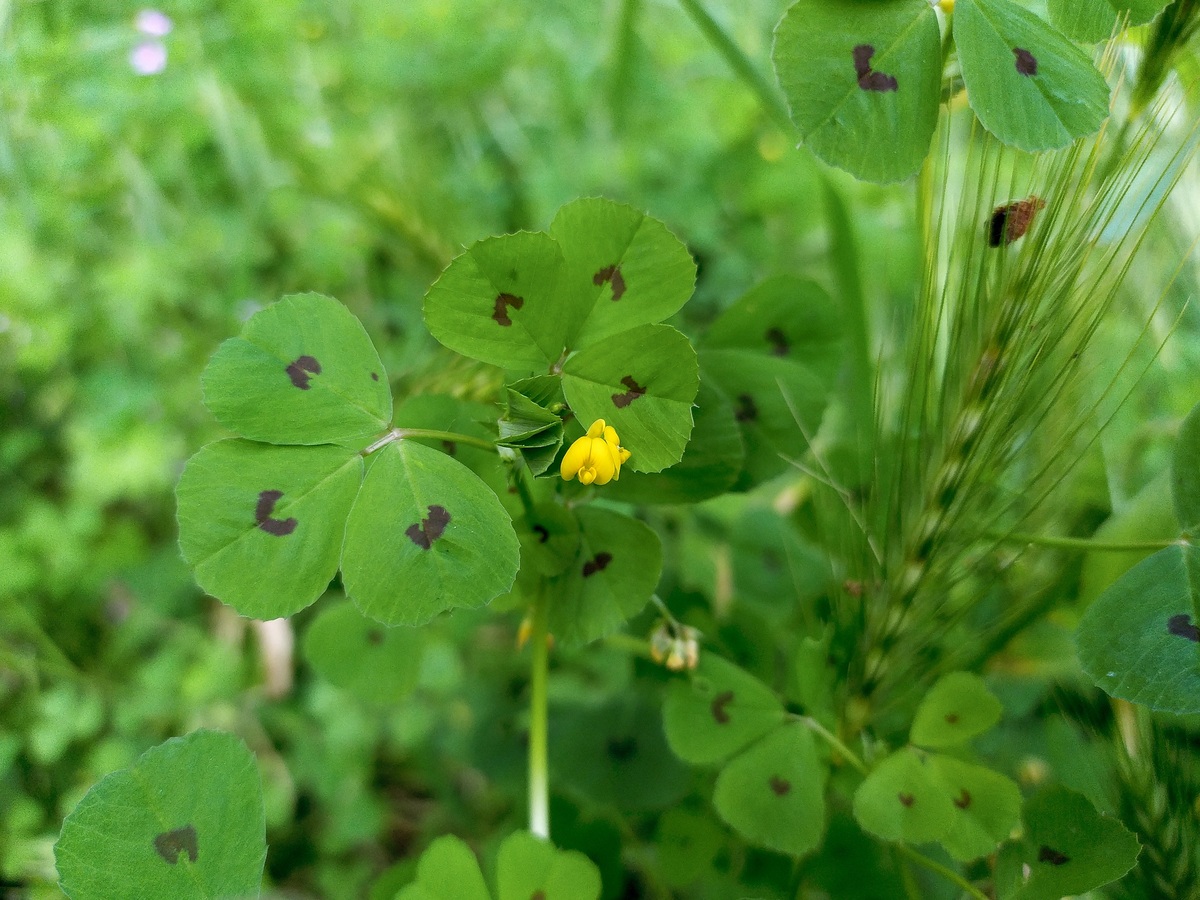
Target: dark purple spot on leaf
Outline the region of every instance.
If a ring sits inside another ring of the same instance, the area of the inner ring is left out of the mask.
[[[1196,625],[1191,623],[1189,614],[1180,614],[1171,617],[1168,622],[1167,629],[1169,634],[1186,638],[1194,642],[1200,642],[1200,629]]]
[[[766,331],[764,336],[766,340],[772,347],[771,351],[773,355],[783,357],[788,355],[790,348],[789,342],[781,329],[777,327],[772,327]]]
[[[457,455],[457,446],[456,442],[449,440],[442,440],[442,446],[445,452],[452,457]]]
[[[447,510],[439,505],[429,505],[428,510],[428,516],[418,524],[410,525],[405,532],[406,536],[415,544],[423,550],[429,550],[433,542],[443,535],[446,525],[450,522],[451,518]]]
[[[378,373],[372,371],[371,376],[372,380],[377,382],[379,381],[379,377]]]
[[[190,824],[180,828],[158,834],[153,841],[156,852],[169,864],[174,865],[178,862],[180,855],[186,853],[189,861],[195,863],[198,859],[198,836],[194,827]]]
[[[382,643],[384,639],[384,635],[381,629],[371,629],[367,634],[367,640],[370,645],[378,645]]]
[[[302,390],[310,389],[309,378],[310,374],[319,374],[322,370],[318,361],[313,356],[303,355],[287,366],[285,370],[294,386]]]
[[[604,570],[611,562],[613,558],[610,553],[601,551],[592,560],[583,565],[582,574],[585,578]]]
[[[607,743],[606,747],[608,755],[613,759],[619,762],[624,762],[629,760],[636,754],[638,747],[636,738],[629,736],[619,738],[610,738]]]
[[[507,312],[508,306],[520,310],[524,304],[524,299],[509,293],[501,293],[496,296],[492,317],[501,327],[508,327],[512,325],[512,321]]]
[[[729,690],[715,696],[711,704],[711,712],[714,719],[717,723],[722,725],[727,724],[730,720],[729,712],[726,709],[727,705],[733,701],[735,696],[733,691]]]
[[[619,301],[625,292],[626,284],[619,265],[614,264],[600,269],[593,277],[593,282],[597,287],[607,282],[611,283],[612,295],[612,301]]]
[[[735,411],[735,417],[736,421],[741,422],[755,421],[758,416],[758,410],[756,405],[752,396],[748,394],[743,394],[738,396]]]
[[[1056,866],[1061,866],[1070,861],[1070,857],[1046,845],[1042,845],[1039,850],[1038,857],[1038,862],[1046,862]]]
[[[959,720],[959,717],[957,713],[951,712],[945,715],[945,720],[948,724],[953,725],[957,724]]]
[[[550,534],[548,529],[543,525],[539,524],[535,524],[531,530],[538,535],[539,543],[545,543],[548,541]]]
[[[626,376],[621,379],[621,384],[629,389],[626,392],[612,395],[612,401],[617,408],[624,408],[630,405],[633,401],[642,396],[646,393],[646,388],[638,384],[632,376]]]
[[[1025,76],[1033,76],[1037,74],[1038,67],[1036,58],[1028,50],[1020,48],[1013,48],[1013,52],[1015,57],[1015,67],[1017,72]]]
[[[276,490],[263,490],[258,496],[255,512],[256,523],[260,529],[274,536],[285,536],[291,534],[297,526],[298,522],[293,516],[282,520],[271,517],[278,500],[283,496],[283,492]]]
[[[862,44],[854,47],[852,51],[855,71],[860,88],[866,91],[885,92],[898,90],[898,84],[895,77],[872,70],[870,62],[875,53],[874,45]]]
[[[1014,242],[1026,233],[1038,211],[1045,207],[1045,201],[1035,195],[996,207],[989,222],[989,246],[996,247]]]
[[[954,799],[954,803],[957,808],[964,810],[968,808],[972,801],[970,793],[964,788],[961,791],[960,796]]]
[[[902,792],[897,795],[900,803],[907,808],[911,808],[915,802],[915,797],[911,794]]]
[[[530,896],[529,900],[546,900],[546,894],[542,889],[537,890]]]
[[[781,797],[790,792],[792,786],[789,780],[784,779],[777,775],[773,775],[768,782],[771,789],[776,795]]]

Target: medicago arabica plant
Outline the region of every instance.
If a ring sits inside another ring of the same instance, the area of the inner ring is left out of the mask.
[[[1144,99],[1110,140],[1108,82],[1075,40],[1116,24],[1113,4],[1087,3],[1084,17],[1052,2],[1049,24],[1011,0],[798,1],[780,20],[773,57],[797,136],[816,156],[870,181],[895,182],[915,174],[919,245],[911,297],[869,321],[853,222],[836,187],[828,185],[831,284],[778,273],[726,304],[694,342],[667,323],[691,297],[697,273],[691,254],[663,224],[632,207],[593,197],[564,205],[546,231],[485,238],[452,261],[426,293],[423,321],[442,346],[481,365],[483,391],[393,397],[392,382],[368,334],[349,310],[330,297],[300,293],[260,310],[215,353],[203,377],[205,405],[236,437],[204,446],[187,464],[177,490],[181,549],[202,588],[246,616],[268,620],[301,613],[336,583],[350,602],[324,601],[304,638],[307,660],[334,685],[385,702],[406,696],[418,676],[421,626],[455,609],[515,612],[528,659],[527,825],[496,848],[494,885],[500,900],[592,900],[614,889],[582,854],[550,845],[551,656],[597,643],[633,655],[664,682],[663,732],[735,840],[692,807],[663,814],[658,836],[681,889],[697,871],[760,866],[763,895],[1008,897],[1039,900],[1092,891],[1137,868],[1142,883],[1187,889],[1196,868],[1172,863],[1188,808],[1177,791],[1150,807],[1133,794],[1169,782],[1146,760],[1178,758],[1150,741],[1179,741],[1163,722],[1122,709],[1119,819],[1066,785],[1018,783],[1016,765],[995,751],[1013,694],[980,674],[1065,591],[1062,561],[1031,550],[1104,547],[1039,536],[1076,526],[1063,489],[1107,422],[1151,329],[1108,359],[1103,326],[1127,288],[1132,259],[1195,146],[1164,154]],[[57,855],[63,886],[73,897],[115,897],[112,872],[147,872],[147,891],[164,897],[255,894],[266,848],[252,754],[231,736],[204,730],[160,746],[92,791],[65,824]],[[1173,712],[1198,712],[1193,548],[1200,430],[1193,415],[1177,444],[1174,495],[1181,535],[1105,591],[1081,620],[1078,655],[1085,671],[1114,698]],[[433,840],[398,898],[493,897],[472,850],[455,836]],[[737,49],[695,0],[682,3],[729,57]],[[774,509],[742,508],[739,497],[759,489]],[[863,860],[863,885],[838,867],[847,856]],[[636,742],[614,741],[611,759],[637,755]],[[1145,21],[1165,3],[1121,8]],[[623,632],[649,606],[660,618]]]

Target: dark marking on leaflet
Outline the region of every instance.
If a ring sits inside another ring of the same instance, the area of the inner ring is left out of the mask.
[[[611,562],[613,558],[610,553],[602,551],[596,554],[593,560],[586,563],[582,569],[582,574],[585,578],[604,570]]]
[[[428,516],[418,524],[410,525],[405,532],[406,536],[415,544],[423,550],[429,550],[433,542],[443,535],[446,525],[450,522],[451,518],[447,510],[439,505],[429,505],[428,510]]]
[[[378,373],[372,371],[371,376],[371,377],[373,381],[377,382],[379,381],[379,377]]]
[[[543,544],[547,542],[550,536],[549,530],[543,524],[536,524],[532,527],[532,531],[538,535],[539,543]]]
[[[611,284],[613,302],[620,301],[626,290],[626,284],[619,265],[605,266],[595,273],[592,280],[594,285],[599,286],[607,282]]]
[[[455,441],[449,440],[442,440],[442,445],[443,449],[449,456],[454,457],[457,453],[457,445]]]
[[[637,752],[638,748],[636,738],[632,736],[627,736],[620,738],[610,738],[607,742],[606,749],[609,756],[616,761],[621,762],[625,762],[632,758]]]
[[[509,327],[513,324],[506,308],[511,307],[519,310],[524,306],[524,299],[509,293],[499,293],[495,299],[494,310],[491,317],[502,327]]]
[[[313,356],[302,355],[287,366],[285,370],[294,386],[302,390],[310,389],[309,379],[311,375],[320,374],[322,370],[320,363]]]
[[[629,389],[626,392],[612,395],[612,401],[617,408],[624,408],[630,405],[633,401],[642,396],[646,393],[646,388],[638,384],[633,377],[627,375],[621,379],[621,384]]]
[[[1036,75],[1038,67],[1037,60],[1030,51],[1022,48],[1013,48],[1013,52],[1015,57],[1015,67],[1017,72],[1025,76],[1030,77]]]
[[[778,327],[772,327],[766,331],[764,336],[766,340],[772,347],[771,352],[773,356],[786,357],[789,353],[790,349],[790,345],[783,331]]]
[[[742,422],[755,421],[758,416],[758,410],[756,405],[752,396],[748,394],[740,394],[737,399],[737,404],[735,410],[735,421]]]
[[[292,516],[283,520],[271,517],[278,500],[283,497],[283,492],[276,490],[265,490],[259,493],[255,511],[256,524],[262,530],[274,536],[285,536],[294,532],[298,524],[298,520]]]
[[[946,714],[944,718],[947,723],[951,725],[955,725],[959,721],[959,717],[957,713],[951,712]]]
[[[369,644],[376,646],[382,643],[385,637],[383,631],[377,628],[373,628],[368,631],[366,636]]]
[[[898,90],[898,84],[895,77],[872,70],[870,62],[875,53],[875,46],[868,44],[861,44],[853,48],[852,53],[859,87],[866,91],[885,92]]]
[[[784,779],[777,775],[773,775],[768,782],[771,789],[777,796],[781,797],[790,792],[792,786],[789,780]]]
[[[959,797],[955,798],[953,802],[957,808],[964,810],[971,806],[972,798],[969,792],[964,788],[963,788]]]
[[[1038,857],[1038,862],[1047,862],[1055,866],[1060,866],[1070,861],[1069,857],[1057,850],[1046,845],[1042,845],[1039,850]]]
[[[733,691],[728,690],[715,696],[711,704],[711,712],[714,719],[718,724],[727,724],[730,720],[730,716],[725,707],[733,701],[735,696]]]
[[[907,808],[911,808],[915,802],[915,797],[911,794],[900,792],[897,796],[900,803]]]
[[[1169,634],[1186,638],[1194,642],[1200,642],[1200,629],[1196,625],[1191,623],[1189,614],[1180,614],[1171,617],[1168,622],[1167,626],[1167,630]]]
[[[181,854],[186,854],[190,862],[195,863],[198,859],[198,835],[193,825],[189,824],[179,828],[158,834],[153,841],[156,852],[167,862],[172,865],[176,865]]]

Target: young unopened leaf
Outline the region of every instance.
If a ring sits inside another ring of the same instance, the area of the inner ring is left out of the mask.
[[[916,173],[927,154],[937,120],[941,74],[940,36],[935,12],[926,0],[896,0],[886,3],[865,3],[860,0],[799,0],[791,6],[775,29],[774,66],[804,144],[819,158],[864,180],[882,183],[900,181]]]
[[[853,806],[855,818],[865,830],[885,840],[906,842],[916,844],[940,840],[946,836],[955,818],[955,808],[951,798],[928,761],[912,748],[902,748],[885,759],[873,770],[856,791]]]
[[[386,430],[392,415],[392,400],[387,376],[375,348],[359,321],[339,302],[323,295],[310,293],[289,296],[255,314],[244,326],[241,336],[224,341],[213,356],[203,374],[204,401],[220,423],[243,437],[268,443],[310,445],[361,440]]]
[[[930,756],[929,765],[953,803],[953,819],[950,829],[940,841],[955,859],[966,861],[990,854],[1007,838],[1020,817],[1022,793],[1015,782],[993,770],[939,754]]]
[[[189,460],[176,488],[181,552],[194,571],[197,582],[208,593],[235,608],[241,615],[266,619],[291,615],[318,599],[337,571],[346,519],[363,479],[363,459],[354,451],[333,446],[283,448],[239,440],[223,440],[205,446]]]
[[[1155,709],[1184,714],[1200,712],[1200,618],[1197,614],[1194,583],[1188,572],[1200,569],[1200,551],[1188,545],[1167,547],[1135,566],[1101,594],[1086,611],[1079,625],[1076,642],[1080,663],[1092,680],[1109,695]]]
[[[1135,26],[1150,22],[1171,0],[1049,0],[1048,8],[1051,22],[1068,36],[1076,40],[1092,42],[1104,40],[1111,36],[1118,22],[1128,16],[1128,25]]]
[[[700,384],[696,355],[686,337],[668,325],[644,325],[592,344],[568,358],[563,368],[563,386],[568,403],[583,427],[600,418],[616,429],[623,445],[632,454],[626,465],[633,472],[655,472],[679,462],[693,427],[692,407]]]
[[[559,358],[564,348],[570,308],[562,302],[560,284],[564,261],[556,241],[544,233],[521,232],[482,240],[454,259],[428,291],[424,303],[424,319],[431,334],[445,346],[461,354],[511,370],[544,370]]]
[[[721,393],[702,380],[697,394],[693,429],[681,459],[678,463],[658,473],[622,472],[621,478],[605,487],[605,496],[609,499],[642,504],[662,504],[695,502],[717,496],[728,490],[736,481],[744,465],[745,451],[740,430],[733,414],[733,407]]]
[[[558,243],[565,260],[562,303],[570,309],[571,319],[567,335],[568,346],[577,350],[639,325],[659,323],[680,309],[692,294],[697,269],[685,246],[659,221],[627,205],[600,198],[582,198],[560,208],[550,227],[550,234]]]
[[[959,0],[955,7],[953,30],[969,101],[983,126],[1003,142],[1027,151],[1040,151],[1063,147],[1078,138],[1095,132],[1108,115],[1109,88],[1086,54],[1038,16],[1009,0]]]
[[[988,689],[979,676],[965,672],[955,672],[942,677],[924,697],[916,713],[910,735],[911,742],[923,747],[940,748],[956,746],[988,730],[999,721],[1003,710],[999,701]]]
[[[492,900],[476,858],[469,846],[457,837],[447,835],[434,840],[422,855],[417,868],[417,879],[397,893],[395,900]]]
[[[151,897],[190,900],[258,896],[266,853],[264,804],[259,774],[254,757],[239,738],[217,731],[199,731],[166,742],[147,751],[128,769],[112,773],[93,786],[65,820],[54,852],[62,890],[73,900],[140,900]]]
[[[1023,886],[1014,896],[1014,900],[1058,900],[1062,897],[1080,895],[1121,878],[1135,865],[1140,849],[1137,839],[1119,820],[1100,814],[1083,795],[1061,787],[1051,787],[1043,790],[1026,802],[1022,815],[1026,828],[1025,838],[1019,843],[1019,855],[1030,873]]]
[[[1186,531],[1200,531],[1200,405],[1197,405],[1185,419],[1176,442],[1172,462],[1172,492],[1173,504],[1179,524]]]
[[[698,667],[690,677],[677,679],[669,685],[664,706],[664,725],[668,743],[677,756],[691,764],[704,765],[721,762],[783,723],[785,712],[774,692],[747,672],[710,652],[701,656]]]
[[[599,508],[580,508],[577,513],[580,529],[578,550],[571,565],[551,582],[552,602],[548,626],[556,639],[567,645],[584,644],[610,633],[645,606],[657,585],[662,567],[662,548],[656,533],[643,523],[622,514]]]
[[[383,448],[370,468],[348,517],[342,561],[343,581],[348,594],[365,614],[387,625],[412,625],[424,623],[443,611],[458,607],[480,607],[511,587],[519,565],[518,542],[508,515],[494,493],[471,471],[447,455],[405,439]]]
[[[803,856],[818,846],[825,826],[824,792],[826,773],[825,765],[819,760],[811,731],[799,724],[789,724],[778,729],[729,763],[718,776],[712,801],[720,816],[753,844],[796,856]]]
[[[497,876],[498,900],[529,900],[536,897],[542,900],[598,900],[602,888],[599,870],[586,856],[577,851],[564,851],[526,832],[516,832],[505,839],[500,847],[497,860]]]
[[[303,646],[304,654],[310,663],[323,677],[368,703],[385,704],[393,703],[408,695],[415,687],[419,678],[424,639],[419,631],[405,628],[388,628],[368,619],[351,603],[340,603],[321,612],[305,633]]]

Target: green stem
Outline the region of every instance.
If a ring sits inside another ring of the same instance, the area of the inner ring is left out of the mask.
[[[976,900],[990,900],[985,894],[957,872],[923,855],[905,844],[899,843],[894,845],[896,849],[901,855],[952,883]]]
[[[623,633],[614,633],[605,637],[603,641],[606,646],[646,659],[653,660],[648,641]]]
[[[697,0],[679,0],[681,6],[735,73],[757,96],[769,115],[788,136],[795,136],[795,130],[786,107],[781,98],[745,54]]]
[[[990,539],[1010,543],[1031,544],[1053,548],[1098,551],[1127,552],[1162,549],[1182,543],[1180,539],[1138,542],[1110,542],[1084,538],[1056,537],[1019,533],[989,534]]]
[[[410,428],[394,428],[361,452],[362,456],[367,456],[394,442],[409,438],[420,438],[440,440],[465,444],[494,452],[498,452],[496,444],[491,440],[474,436],[438,430]]]
[[[798,720],[823,739],[840,754],[858,771],[865,776],[868,774],[868,769],[864,762],[835,735],[810,716],[798,716]]]
[[[548,644],[548,605],[545,583],[537,592],[532,611],[532,628],[530,638],[532,652],[529,739],[529,831],[537,837],[549,840],[548,773],[548,710],[547,691],[549,651]]]

